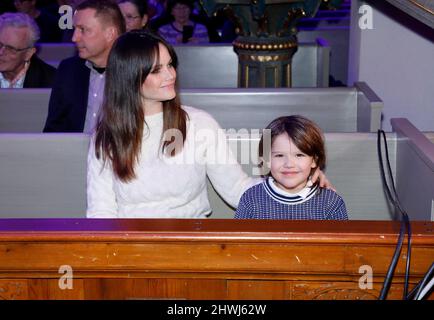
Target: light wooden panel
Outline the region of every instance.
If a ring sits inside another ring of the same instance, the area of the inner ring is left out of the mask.
[[[0,298],[6,299],[239,299],[377,299],[395,247],[400,223],[380,221],[262,221],[147,219],[138,220],[44,219],[0,220]],[[412,255],[410,289],[421,279],[434,259],[434,222],[413,222]],[[388,298],[397,299],[401,298],[404,279],[405,263],[403,248]],[[73,290],[59,289],[60,265],[70,265],[73,270]],[[373,289],[360,289],[359,284],[359,267],[368,264],[373,270]]]

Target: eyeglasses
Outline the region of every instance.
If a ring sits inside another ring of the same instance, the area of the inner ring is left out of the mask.
[[[125,20],[130,20],[128,21],[134,20],[140,18],[140,16],[136,16],[126,15],[124,16]]]
[[[7,45],[0,42],[0,50],[4,49],[4,52],[7,54],[16,54],[23,51],[30,49],[32,47],[21,48],[23,49],[12,47],[14,46]]]

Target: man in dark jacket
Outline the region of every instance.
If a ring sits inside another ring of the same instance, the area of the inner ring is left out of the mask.
[[[34,20],[25,14],[19,13],[6,13],[0,16],[0,88],[49,88],[52,86],[56,69],[44,62],[35,55],[35,43],[39,37],[39,30]]]
[[[77,6],[73,19],[75,29],[72,40],[78,49],[79,57],[72,57],[61,61],[56,74],[55,82],[50,98],[48,115],[43,132],[80,132],[91,133],[95,127],[98,112],[103,100],[105,77],[105,69],[110,51],[114,42],[125,30],[125,22],[121,12],[116,3],[110,0],[86,0]]]

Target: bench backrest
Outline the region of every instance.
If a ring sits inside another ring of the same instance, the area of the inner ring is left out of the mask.
[[[86,164],[89,136],[82,134],[0,134],[0,217],[84,217],[86,204]],[[390,220],[392,216],[382,188],[376,150],[376,134],[368,133],[325,133],[328,159],[326,174],[346,202],[350,219],[366,220]],[[249,142],[237,143],[232,139],[230,143],[240,162],[243,162],[241,150],[247,151],[251,161],[243,166],[246,172],[251,174],[256,162],[258,138],[252,138]],[[233,218],[234,210],[225,205],[209,184],[209,196],[213,210],[212,218]],[[396,155],[396,133],[388,134],[389,149],[391,153],[392,170],[395,171]]]
[[[185,89],[180,92],[181,100],[183,104],[203,109],[213,115],[223,128],[242,129],[263,129],[271,120],[283,115],[300,114],[312,119],[326,132],[372,132],[380,128],[383,103],[365,83],[356,83],[354,88],[306,88],[272,89]],[[1,89],[0,94],[0,132],[35,133],[42,132],[48,111],[48,103],[51,89]]]

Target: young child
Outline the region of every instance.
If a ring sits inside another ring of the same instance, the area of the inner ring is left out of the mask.
[[[288,116],[275,119],[267,127],[271,132],[271,150],[263,150],[263,146],[268,146],[262,135],[259,146],[259,156],[262,163],[262,169],[269,172],[263,182],[250,188],[242,196],[234,218],[241,219],[278,219],[307,220],[311,219],[320,220],[347,220],[348,218],[345,205],[343,199],[332,190],[319,188],[317,184],[312,184],[309,178],[317,167],[323,170],[326,160],[324,142],[321,130],[315,123],[301,116]]]

